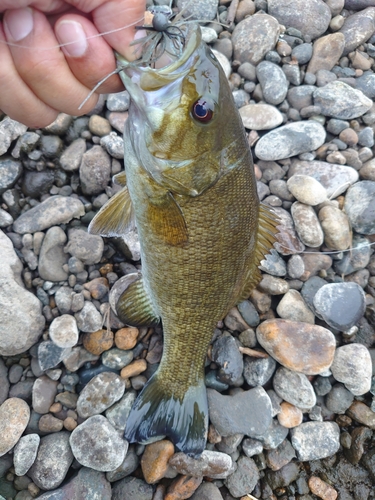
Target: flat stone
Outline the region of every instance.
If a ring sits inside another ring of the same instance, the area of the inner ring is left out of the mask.
[[[103,319],[101,314],[92,303],[93,302],[85,301],[83,308],[75,314],[75,318],[77,322],[78,329],[83,332],[95,332],[101,329],[103,323]]]
[[[270,356],[266,358],[254,358],[246,356],[244,362],[244,370],[243,374],[247,384],[251,387],[263,386],[269,381],[273,374],[276,368],[276,361]]]
[[[331,205],[327,205],[322,208],[319,211],[318,217],[324,234],[324,242],[327,247],[333,250],[344,250],[351,246],[352,234],[351,229],[347,215],[337,207]]]
[[[8,150],[12,142],[27,131],[27,126],[7,116],[1,120],[0,125],[0,156],[4,155]]]
[[[336,351],[334,360],[332,364],[331,369],[334,378],[340,382],[344,383],[347,389],[356,396],[359,396],[368,392],[371,388],[372,366],[371,357],[369,351],[364,345],[356,343],[340,346]]]
[[[6,400],[0,407],[0,434],[2,437],[0,444],[0,456],[4,455],[16,445],[25,429],[30,419],[30,411],[29,407],[25,401],[21,399],[13,397]]]
[[[254,489],[259,479],[259,472],[257,467],[253,459],[241,455],[237,462],[237,468],[234,473],[229,476],[224,482],[228,489],[231,495],[237,498],[246,495]]]
[[[190,476],[200,476],[215,477],[219,476],[223,478],[227,477],[232,471],[232,460],[230,456],[225,453],[214,451],[204,450],[199,458],[192,458],[181,452],[174,454],[169,461],[170,466],[180,474]]]
[[[317,149],[324,143],[326,135],[324,128],[321,124],[315,121],[299,121],[301,122],[290,123],[281,127],[266,134],[258,141],[255,147],[255,154],[260,160],[271,161],[288,158],[299,154]]]
[[[80,181],[83,193],[87,195],[93,195],[101,193],[109,183],[111,171],[111,163],[110,156],[106,153],[101,146],[96,145],[82,155],[82,161],[79,169]]]
[[[87,265],[97,264],[101,259],[103,253],[104,245],[103,240],[101,236],[89,234],[88,232],[82,229],[77,229],[76,228],[68,230],[68,243],[65,247],[64,251],[75,257]]]
[[[307,422],[302,424],[298,427],[291,430],[292,444],[297,453],[298,460],[305,461],[317,460],[334,455],[338,450],[340,446],[340,427],[334,422]]]
[[[287,93],[289,84],[284,72],[278,65],[268,61],[263,61],[258,64],[256,71],[258,80],[261,86],[264,100],[269,104],[276,105],[284,101]]]
[[[44,341],[39,344],[38,349],[38,361],[40,369],[43,371],[56,367],[58,364],[68,356],[70,352],[70,348],[61,348],[59,347],[51,341]]]
[[[347,415],[355,420],[355,421],[368,427],[371,429],[375,429],[375,413],[364,403],[360,401],[354,401],[350,407],[347,411]]]
[[[365,181],[360,182],[349,188],[348,192],[345,199],[345,210],[348,216],[354,230],[361,234],[375,234],[375,181]]]
[[[313,94],[314,104],[320,106],[323,115],[345,120],[359,117],[366,113],[372,106],[372,101],[359,90],[354,89],[349,85],[341,81],[333,81],[322,87],[316,89]]]
[[[343,54],[347,55],[369,39],[375,31],[375,6],[364,9],[347,17],[340,31],[345,36],[345,46]]]
[[[327,198],[327,192],[323,185],[318,181],[314,177],[306,175],[294,175],[288,179],[287,184],[288,189],[290,192],[298,201],[307,205],[314,206],[324,202]]]
[[[54,319],[50,325],[49,332],[50,339],[59,347],[64,348],[72,347],[76,345],[78,341],[79,335],[77,324],[75,319],[72,315],[64,314]]]
[[[174,452],[174,445],[168,440],[162,440],[147,445],[142,456],[141,465],[144,478],[148,484],[154,484],[164,477],[168,469],[168,463]]]
[[[40,414],[44,414],[48,413],[52,404],[54,403],[57,392],[57,388],[58,382],[51,380],[47,375],[43,375],[36,379],[33,386],[32,399],[32,404],[34,411]]]
[[[43,240],[39,258],[38,271],[41,278],[47,281],[64,281],[68,278],[68,274],[62,267],[68,262],[68,257],[63,249],[67,238],[65,233],[62,228],[58,226],[49,228]]]
[[[56,196],[52,196],[35,207],[22,214],[14,223],[13,226],[14,231],[21,234],[38,232],[56,225],[68,223],[74,218],[81,218],[85,213],[83,204],[79,199],[72,197]]]
[[[18,476],[24,476],[28,471],[33,464],[36,458],[40,441],[40,436],[37,434],[29,434],[21,437],[14,449],[13,461],[15,470],[15,474]]]
[[[73,455],[69,445],[69,438],[70,432],[64,432],[53,433],[41,438],[36,460],[30,469],[28,475],[39,488],[46,490],[50,490],[58,487],[63,481],[73,461]]]
[[[298,201],[293,203],[291,208],[291,212],[297,233],[300,239],[304,245],[314,248],[320,247],[323,243],[324,237],[323,231],[315,211],[312,207]]]
[[[275,128],[283,122],[283,117],[277,108],[269,104],[261,103],[257,103],[255,104],[248,104],[240,108],[239,111],[244,127],[251,130],[266,130]]]
[[[316,40],[313,46],[313,54],[306,71],[309,73],[315,74],[319,70],[326,70],[330,71],[338,62],[343,52],[345,44],[345,36],[341,33],[332,33]]]
[[[86,141],[82,138],[78,138],[71,143],[62,153],[59,160],[61,167],[66,171],[74,171],[78,170],[82,160],[83,155],[86,151]]]
[[[277,394],[286,401],[303,410],[306,410],[314,407],[316,403],[316,397],[313,388],[306,375],[301,373],[293,372],[281,366],[276,372],[273,379],[273,387]]]
[[[104,372],[97,375],[93,378],[89,382],[80,393],[77,403],[77,411],[79,415],[84,418],[99,414],[111,406],[123,396],[125,389],[125,383],[119,376],[111,372]]]

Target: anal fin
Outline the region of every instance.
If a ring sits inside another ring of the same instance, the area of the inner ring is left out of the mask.
[[[143,279],[141,278],[129,285],[121,295],[118,300],[116,306],[117,315],[127,325],[140,327],[141,326],[153,326],[159,323],[160,319],[154,310],[151,300],[144,287]]]

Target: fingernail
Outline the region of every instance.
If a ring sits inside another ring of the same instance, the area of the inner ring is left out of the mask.
[[[87,41],[86,34],[81,24],[75,21],[65,20],[67,21],[61,21],[57,26],[55,31],[58,39],[59,43],[63,45],[62,49],[66,55],[73,57],[79,57],[83,56],[87,49],[88,45]]]
[[[11,41],[17,42],[25,38],[30,34],[33,29],[33,16],[32,9],[28,8],[23,8],[19,9],[11,9],[7,11],[4,17],[4,25],[5,25],[9,35],[10,35]]]

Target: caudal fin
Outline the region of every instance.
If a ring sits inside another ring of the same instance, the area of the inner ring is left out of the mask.
[[[127,421],[124,437],[131,443],[135,442],[146,444],[168,436],[179,450],[192,457],[197,457],[202,453],[206,445],[208,421],[208,412],[206,390],[203,379],[199,385],[190,387],[181,400],[168,392],[158,381],[158,372],[147,383],[133,405]]]

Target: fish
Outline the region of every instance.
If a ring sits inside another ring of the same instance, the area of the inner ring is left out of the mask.
[[[163,352],[159,367],[146,383],[131,409],[126,425],[124,437],[129,441],[146,444],[168,437],[177,449],[192,457],[199,457],[207,445],[208,411],[204,369],[207,352],[216,326],[236,304],[248,297],[261,278],[258,266],[275,242],[278,221],[272,210],[259,202],[250,147],[226,77],[221,66],[210,48],[203,42],[199,24],[187,23],[180,28],[183,47],[179,54],[158,70],[152,65],[130,63],[117,54],[121,69],[120,75],[131,99],[124,135],[124,170],[115,179],[122,187],[95,216],[88,229],[92,233],[108,237],[121,236],[137,227],[141,251],[142,272],[127,275],[127,285],[115,304],[116,314],[125,324],[141,327],[162,324],[164,339]]]

